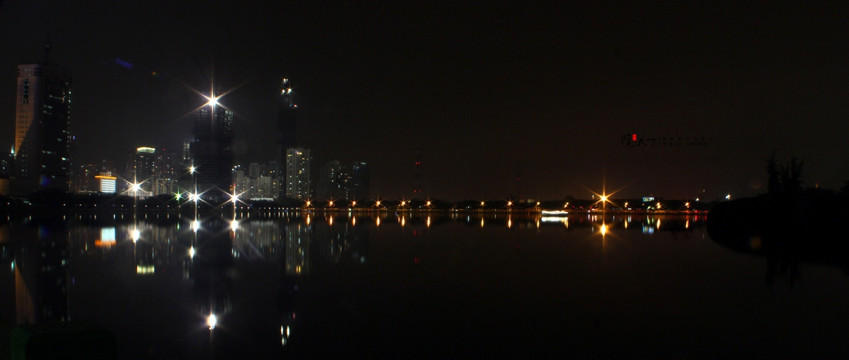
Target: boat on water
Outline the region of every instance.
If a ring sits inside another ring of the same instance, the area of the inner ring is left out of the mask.
[[[567,216],[568,212],[564,210],[542,210],[540,215],[547,217],[558,217]]]

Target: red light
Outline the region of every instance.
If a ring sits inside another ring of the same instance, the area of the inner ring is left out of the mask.
[[[635,133],[631,135],[631,140],[633,141],[637,141],[637,134]]]

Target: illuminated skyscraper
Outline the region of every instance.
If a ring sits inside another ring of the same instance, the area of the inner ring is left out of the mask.
[[[232,182],[232,172],[234,164],[233,139],[233,128],[234,116],[233,112],[220,105],[206,105],[195,112],[193,132],[194,138],[191,145],[192,161],[197,170],[197,179],[198,187],[203,190],[217,188],[229,193]]]
[[[182,171],[181,162],[181,156],[177,152],[169,151],[161,147],[156,153],[153,172],[153,195],[174,194],[177,190],[177,181]]]
[[[286,163],[286,197],[294,199],[306,200],[310,198],[310,166],[311,158],[309,149],[297,148],[291,148],[287,150]]]
[[[154,173],[156,152],[154,147],[138,147],[131,157],[126,169],[125,178],[130,181],[142,183],[141,188],[146,192],[150,192],[152,188],[152,178]]]
[[[17,75],[14,158],[15,168],[13,188],[14,193],[24,194],[47,188],[69,191],[71,137],[70,128],[71,106],[71,76],[69,71],[49,62],[39,64],[19,65]]]

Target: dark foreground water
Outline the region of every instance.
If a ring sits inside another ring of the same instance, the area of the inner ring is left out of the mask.
[[[769,257],[735,251],[712,240],[705,231],[705,216],[669,217],[572,215],[566,220],[522,216],[466,214],[383,214],[378,217],[343,213],[302,215],[296,212],[271,219],[244,219],[234,232],[223,219],[205,221],[196,233],[188,222],[160,217],[136,222],[82,216],[64,221],[4,225],[0,231],[0,323],[4,329],[5,352],[9,346],[8,328],[21,323],[51,324],[60,318],[100,328],[115,336],[119,358],[524,358],[577,356],[595,358],[643,357],[706,358],[840,358],[849,355],[849,280],[838,264],[813,258]]]

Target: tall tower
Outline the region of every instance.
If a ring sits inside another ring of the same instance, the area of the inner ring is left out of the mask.
[[[156,153],[155,148],[149,147],[138,147],[135,153],[132,154],[125,173],[125,176],[129,181],[141,183],[142,195],[145,196],[152,194],[154,187],[154,174]]]
[[[234,164],[233,133],[234,113],[223,106],[214,102],[210,102],[195,112],[193,131],[194,138],[191,147],[192,161],[197,170],[197,181],[199,189],[204,190],[214,188],[229,192],[232,181],[232,172]]]
[[[288,78],[283,77],[281,81],[280,92],[280,98],[277,117],[278,123],[278,136],[280,160],[281,164],[287,164],[287,154],[288,150],[297,146],[296,136],[297,114],[297,106],[294,101],[294,95],[291,83]],[[288,181],[288,166],[284,166],[282,173],[280,174],[281,179]],[[288,183],[281,190],[288,196]]]
[[[423,185],[422,174],[423,170],[422,168],[423,164],[422,162],[421,153],[417,151],[416,159],[414,164],[413,179],[413,199],[420,199],[423,195]]]
[[[297,148],[291,148],[287,151],[286,166],[286,196],[293,199],[306,200],[311,198],[310,193],[310,166],[311,158],[309,149]]]
[[[17,73],[17,86],[15,128],[14,160],[16,173],[13,183],[13,192],[20,194],[25,194],[45,188],[69,191],[71,146],[70,120],[71,114],[71,76],[69,71],[45,60],[50,49],[49,43],[46,47],[44,63],[19,65]]]

